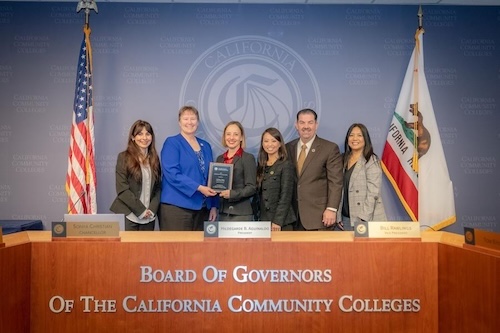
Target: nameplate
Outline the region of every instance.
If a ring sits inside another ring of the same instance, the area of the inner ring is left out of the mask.
[[[119,223],[115,221],[111,222],[112,221],[102,222],[96,221],[94,222],[52,222],[52,237],[55,238],[114,238],[119,237]]]
[[[267,239],[271,238],[271,221],[261,221],[257,222],[253,221],[221,221],[217,222],[204,222],[204,238],[231,238],[246,239],[250,238]]]
[[[386,221],[382,222],[357,222],[355,225],[355,237],[366,238],[421,238],[420,228],[420,224],[416,222],[405,221],[403,222]]]
[[[500,251],[500,233],[490,232],[483,230],[466,227],[464,227],[464,233],[465,243],[469,245],[477,246],[497,251]]]

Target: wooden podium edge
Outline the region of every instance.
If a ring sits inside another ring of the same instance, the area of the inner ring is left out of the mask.
[[[376,241],[385,242],[396,242],[394,241],[401,242],[422,242],[422,239],[419,237],[414,237],[408,238],[410,237],[400,238],[395,237],[393,238],[380,238],[360,237],[354,237],[354,242],[378,242]]]
[[[227,237],[229,238],[221,237],[205,237],[203,241],[206,242],[250,242],[248,241],[255,242],[272,242],[272,238],[239,238]]]
[[[500,251],[493,249],[487,248],[482,246],[467,244],[468,243],[463,243],[463,248],[469,250],[477,252],[484,254],[493,255],[491,256],[499,257],[500,259]]]
[[[119,242],[121,241],[121,237],[117,236],[119,237],[52,237],[52,241],[56,242],[67,241],[71,242],[76,241],[92,242],[97,241],[97,242],[101,241],[106,242]]]
[[[143,243],[156,242],[160,243],[167,242],[205,242],[203,231],[171,231],[167,232],[159,231],[120,231],[118,238],[113,238],[113,241],[118,241],[118,239],[122,242]],[[271,233],[271,242],[354,242],[354,232],[350,231],[341,231],[330,232],[320,231],[282,231]],[[46,230],[44,231],[26,231],[5,235],[3,237],[3,241],[6,247],[27,243],[36,242],[52,242],[52,235],[51,231]],[[434,231],[421,233],[421,242],[439,243],[456,247],[462,248],[464,243],[464,239],[463,235],[450,233],[441,231]],[[403,242],[403,239],[389,239],[391,240],[370,239],[369,242],[377,241],[382,242]],[[73,239],[63,238],[60,240],[77,241],[86,239]],[[226,239],[218,239],[219,242],[224,242]]]

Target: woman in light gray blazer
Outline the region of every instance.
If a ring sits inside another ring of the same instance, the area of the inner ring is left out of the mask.
[[[381,192],[382,172],[379,157],[373,152],[373,148],[368,131],[365,125],[359,123],[355,123],[350,126],[347,132],[345,140],[344,167],[344,176],[343,197],[341,206],[342,214],[342,218],[344,230],[353,230],[355,223],[361,221],[382,221],[387,220],[382,200]]]

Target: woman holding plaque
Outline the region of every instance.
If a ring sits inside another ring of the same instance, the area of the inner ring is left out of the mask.
[[[224,221],[253,221],[252,199],[256,191],[256,163],[253,155],[244,151],[245,145],[245,136],[243,127],[239,121],[231,121],[225,126],[222,138],[222,145],[228,149],[225,153],[217,157],[217,163],[233,164],[233,170],[232,185],[231,189],[224,190],[220,192],[220,198],[219,220]]]
[[[259,210],[258,216],[260,221],[271,221],[272,231],[293,231],[293,225],[297,219],[293,209],[292,202],[293,192],[295,188],[296,180],[296,174],[294,166],[287,156],[287,152],[284,140],[279,130],[275,128],[268,128],[263,133],[261,139],[261,145],[259,150],[257,172],[257,188],[259,196],[258,204]]]
[[[127,149],[118,155],[116,167],[116,186],[117,196],[109,209],[115,213],[125,215],[125,231],[154,231],[156,215],[158,210],[160,198],[161,174],[160,162],[158,156],[155,146],[155,137],[152,127],[148,122],[141,120],[137,120],[131,127],[129,132]]]
[[[214,221],[217,216],[218,198],[215,191],[207,186],[209,166],[213,159],[212,148],[208,142],[195,136],[199,123],[199,112],[194,106],[184,106],[179,110],[178,117],[180,133],[165,140],[161,153],[162,173],[162,181],[160,231],[190,231],[203,230],[203,222],[208,220]]]
[[[382,172],[379,158],[374,152],[368,130],[364,124],[355,123],[350,126],[347,132],[345,140],[344,167],[344,175],[343,196],[341,205],[343,225],[344,230],[353,230],[355,222],[364,221],[382,221],[386,220],[385,210],[383,205],[381,193]]]

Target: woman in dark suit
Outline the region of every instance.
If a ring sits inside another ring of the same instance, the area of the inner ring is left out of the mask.
[[[259,196],[259,211],[258,216],[260,221],[272,221],[272,231],[293,231],[293,225],[296,220],[296,216],[293,210],[292,203],[292,199],[296,181],[296,175],[294,166],[287,157],[287,150],[282,136],[279,130],[275,128],[267,128],[262,135],[258,158],[257,177],[257,188]]]
[[[117,195],[110,208],[113,213],[125,214],[125,230],[130,231],[154,230],[156,215],[158,210],[160,198],[161,178],[161,171],[159,159],[155,146],[155,137],[152,127],[148,122],[141,120],[137,120],[130,129],[127,149],[118,155],[116,167],[116,187]]]
[[[222,138],[222,145],[228,148],[225,153],[217,157],[217,162],[222,163],[233,164],[233,178],[231,190],[225,190],[220,193],[220,197],[219,220],[248,221],[253,221],[252,198],[256,192],[256,163],[253,155],[244,151],[245,145],[245,137],[244,130],[240,122],[236,121],[231,121],[225,126]]]

